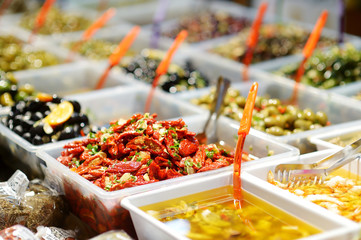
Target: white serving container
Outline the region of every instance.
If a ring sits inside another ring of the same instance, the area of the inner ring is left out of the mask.
[[[112,192],[108,192],[96,186],[57,161],[56,158],[61,155],[64,143],[57,143],[47,147],[42,148],[37,151],[37,155],[46,165],[48,170],[46,175],[56,177],[61,184],[59,188],[63,188],[67,199],[70,203],[73,212],[86,222],[95,230],[100,232],[116,228],[123,228],[132,229],[131,222],[127,211],[122,208],[119,203],[125,197],[131,195],[156,189],[171,185],[184,184],[184,182],[193,179],[200,179],[208,175],[213,175],[222,172],[231,172],[231,166],[210,171],[198,173],[136,187],[128,188]],[[257,159],[242,165],[246,167],[254,162],[264,162],[273,161],[283,156],[293,156],[298,155],[298,150],[290,146],[270,140],[261,136],[255,131],[251,131],[246,139],[245,146],[245,151],[252,151],[252,153]],[[232,147],[235,147],[234,134],[237,132],[238,126],[228,125],[220,118],[217,134],[219,138],[224,141]],[[200,126],[204,124],[205,119],[201,116],[195,116],[184,117],[185,122],[191,131],[200,130]],[[274,156],[268,156],[268,149],[274,150]],[[81,210],[79,206],[87,206],[88,210]],[[122,222],[118,221],[122,218]],[[251,149],[253,145],[253,152]]]
[[[110,121],[121,118],[127,118],[135,113],[144,111],[144,106],[149,89],[145,88],[135,87],[119,87],[101,90],[83,94],[69,96],[64,99],[77,100],[81,105],[83,112],[87,113],[90,123],[97,126],[106,126]],[[38,159],[35,154],[36,151],[45,146],[52,145],[52,143],[48,143],[43,145],[34,145],[15,133],[0,122],[0,145],[10,152],[24,167],[30,169],[33,174],[37,176],[42,174]],[[153,99],[150,111],[158,113],[158,119],[162,120],[200,113],[198,109],[191,105],[180,102],[173,98],[157,91]],[[62,140],[62,145],[70,140]]]
[[[317,149],[317,150],[334,149],[342,149],[342,147],[338,145],[329,142],[330,139],[338,137],[341,139],[352,137],[352,136],[358,134],[361,138],[361,121],[356,121],[352,122],[343,124],[340,124],[338,129],[334,129],[331,131],[326,132],[314,135],[310,137],[310,142],[316,145]]]
[[[140,207],[176,198],[209,190],[228,185],[232,185],[232,172],[225,172],[225,173],[209,176],[193,181],[156,190],[149,192],[139,194],[125,198],[121,203],[122,206],[130,211],[131,217],[137,233],[138,238],[142,240],[147,239],[189,239],[183,235],[173,230],[165,224],[157,220],[140,209]],[[294,198],[289,198],[282,193],[279,189],[274,189],[259,181],[250,178],[248,174],[244,173],[242,177],[242,184],[244,190],[267,202],[283,211],[300,219],[323,231],[323,232],[302,239],[316,240],[317,239],[357,239],[359,228],[355,223],[322,209],[314,207],[313,204]]]
[[[361,104],[350,104],[349,99],[340,95],[326,92],[318,89],[303,85],[299,85],[298,96],[298,107],[302,109],[306,108],[310,108],[314,111],[324,111],[328,115],[328,119],[332,125],[318,129],[306,131],[299,133],[283,136],[277,136],[266,134],[278,141],[290,144],[299,148],[301,153],[309,152],[315,150],[315,146],[309,144],[308,137],[319,133],[328,132],[334,129],[339,129],[339,124],[359,120],[361,117]],[[250,73],[250,82],[234,83],[232,81],[232,87],[239,90],[243,96],[247,96],[252,83],[256,80],[259,84],[258,93],[259,96],[268,96],[271,98],[277,98],[281,100],[289,100],[292,95],[295,83],[290,81],[285,81],[280,77],[251,68]],[[213,72],[223,69],[224,76],[232,80],[239,79],[240,71],[232,66],[216,66],[210,63],[202,62]],[[181,98],[189,102],[191,98],[196,98],[208,93],[207,89],[203,89],[188,94],[180,95]],[[228,121],[234,121],[230,117]],[[202,111],[207,112],[203,108]]]
[[[30,73],[27,71],[18,71],[13,74],[18,81],[18,85],[31,84],[34,88],[37,91],[64,96],[78,94],[91,91],[95,91],[95,87],[99,79],[105,70],[105,66],[89,62],[79,61],[71,65],[60,65],[55,67],[39,69]],[[135,82],[130,81],[124,76],[110,72],[104,85],[103,89],[116,87],[117,86],[135,84]]]
[[[275,166],[279,164],[288,163],[313,163],[318,161],[325,157],[326,157],[341,149],[333,148],[335,149],[330,149],[302,155],[299,156],[299,158],[295,157],[280,159],[278,161],[270,162],[265,163],[261,165],[255,165],[247,169],[246,172],[252,182],[262,182],[267,185],[267,186],[271,191],[275,191],[279,188],[269,183],[266,183],[267,179],[267,175],[269,171],[274,172]],[[361,171],[360,166],[360,160],[355,160],[344,166],[342,168],[356,175],[357,176],[349,176],[352,177],[358,177]],[[285,198],[292,199],[298,199],[302,200],[302,202],[307,200],[302,199],[286,190],[280,189]],[[331,213],[331,212],[315,204],[311,203],[312,204],[319,209],[325,210]],[[359,237],[361,236],[361,232],[359,232]],[[361,225],[359,222],[358,224],[360,227]]]

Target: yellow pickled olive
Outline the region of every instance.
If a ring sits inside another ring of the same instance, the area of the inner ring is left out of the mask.
[[[73,106],[69,101],[64,101],[58,105],[49,115],[44,118],[44,121],[50,125],[53,126],[61,125],[62,124],[68,120],[70,118],[74,111]]]
[[[0,98],[0,101],[1,105],[6,106],[13,106],[15,103],[12,98],[11,94],[8,92],[6,92],[2,94]]]

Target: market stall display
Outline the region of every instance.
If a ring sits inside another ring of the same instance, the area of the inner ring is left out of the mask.
[[[292,79],[299,64],[301,49],[305,44],[311,28],[302,23],[296,24],[290,21],[275,22],[271,5],[265,13],[251,66],[247,71],[249,81],[240,82],[245,65],[240,64],[245,55],[250,26],[257,10],[226,1],[199,2],[188,1],[170,1],[166,12],[155,11],[164,1],[103,1],[91,0],[86,3],[48,0],[46,5],[51,9],[42,27],[34,27],[37,11],[12,15],[8,9],[1,18],[0,49],[0,208],[0,238],[14,238],[20,232],[30,239],[186,239],[260,239],[269,238],[288,239],[311,238],[316,240],[333,239],[355,239],[360,236],[359,159],[328,177],[322,185],[294,187],[278,182],[268,174],[278,163],[315,161],[335,151],[322,149],[337,149],[360,136],[361,103],[356,99],[360,90],[360,39],[351,35],[345,35],[346,45],[336,46],[334,30],[324,29],[316,52],[305,64],[305,73],[298,87],[297,104],[290,105],[289,100],[296,85]],[[217,141],[201,145],[196,136],[204,128],[214,97],[213,85],[220,76],[232,81],[219,115],[206,130],[207,136],[216,136]],[[238,134],[248,133],[240,122],[252,113],[243,114],[248,90],[254,81],[258,83],[258,94],[251,120],[252,127],[243,144],[238,140]],[[100,28],[99,16],[111,5],[116,5],[118,13],[88,40],[82,32],[93,22],[93,29]],[[178,34],[188,43],[181,43],[169,65],[162,60]],[[242,174],[233,174],[234,151],[242,148]],[[157,34],[161,36],[155,50],[151,44]],[[127,52],[120,62],[109,56],[122,56]],[[100,81],[105,71],[109,74],[106,81]],[[242,180],[242,192],[236,183]],[[135,23],[146,24],[140,29]],[[164,22],[157,19],[163,14]],[[153,96],[151,103],[146,96]],[[119,45],[123,41],[130,44]]]

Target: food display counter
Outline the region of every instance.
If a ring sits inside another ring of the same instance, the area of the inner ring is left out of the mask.
[[[361,104],[359,100],[361,89],[361,38],[345,33],[345,42],[339,45],[337,29],[324,29],[314,53],[305,63],[305,72],[298,84],[293,79],[302,58],[302,50],[313,28],[310,24],[287,19],[282,21],[270,10],[263,18],[251,66],[243,65],[244,59],[250,50],[248,37],[255,27],[252,23],[257,16],[257,8],[249,7],[230,1],[169,1],[165,0],[113,1],[94,0],[86,1],[47,1],[42,5],[35,0],[20,6],[17,0],[7,9],[7,0],[0,4],[0,84],[0,209],[0,239],[257,239],[357,239],[361,238],[360,171],[359,154],[348,164],[327,176],[318,184],[307,182],[294,184],[282,181],[275,172],[276,165],[286,163],[314,163],[334,153],[360,138]],[[239,145],[238,138],[245,126],[242,121],[250,88],[254,82],[258,82],[257,93],[250,123],[251,128],[245,139],[241,158],[241,189],[234,189],[234,165]],[[221,77],[230,80],[230,87],[206,133],[215,137],[217,141],[203,143],[199,137],[215,104],[216,82]],[[98,21],[88,33],[87,28],[111,6],[116,14],[101,25]],[[185,40],[176,50],[174,43],[182,30],[188,31]],[[129,33],[140,25],[140,33],[132,40]],[[237,200],[236,190],[243,196]],[[106,83],[99,88],[102,77]],[[175,54],[166,61],[169,52]]]

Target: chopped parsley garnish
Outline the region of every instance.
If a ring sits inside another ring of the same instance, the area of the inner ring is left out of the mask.
[[[97,138],[96,137],[95,133],[91,132],[88,134],[88,137],[91,139]]]
[[[89,144],[87,145],[87,149],[91,150],[92,151],[88,154],[93,155],[94,155],[99,152],[98,150],[99,146],[97,145],[91,146],[93,145]]]
[[[149,166],[153,160],[154,159],[149,159],[147,163],[147,166]]]
[[[213,159],[215,152],[213,150],[207,151],[209,150],[204,151],[206,152],[206,156],[209,158]]]
[[[193,161],[189,159],[186,159],[185,162],[185,166],[190,167],[194,166],[193,165]]]

